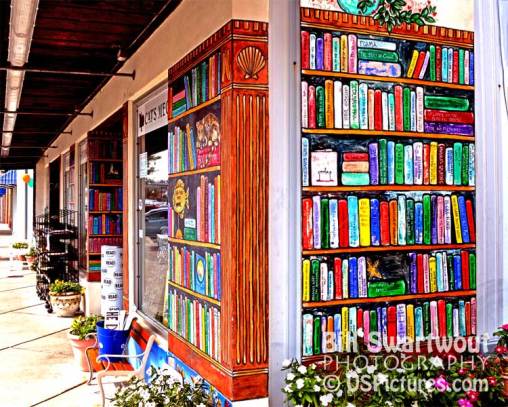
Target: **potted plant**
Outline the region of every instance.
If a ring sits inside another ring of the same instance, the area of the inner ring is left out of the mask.
[[[25,257],[26,257],[26,261],[30,264],[34,263],[37,253],[35,247],[32,246],[26,254]]]
[[[69,340],[72,348],[75,361],[82,371],[89,372],[89,366],[87,361],[85,352],[87,348],[93,346],[96,340],[94,336],[89,334],[95,333],[97,321],[101,320],[103,316],[97,315],[91,315],[87,317],[83,316],[79,316],[73,320],[68,335]]]
[[[14,244],[13,242],[12,248],[15,250],[17,254],[16,255],[17,259],[21,261],[25,261],[26,260],[25,256],[26,252],[26,249],[28,249],[28,243],[24,242],[15,242]]]
[[[502,372],[502,378],[504,382],[504,395],[508,398],[508,324],[504,324],[493,334],[499,338],[495,350],[499,358],[501,366]]]
[[[53,308],[58,316],[69,317],[74,316],[79,309],[82,295],[82,287],[79,283],[67,281],[57,280],[49,286],[49,294]]]
[[[182,384],[181,378],[176,378],[163,368],[159,369],[151,367],[149,384],[136,377],[131,378],[127,385],[116,392],[113,404],[116,407],[146,407],[150,406],[171,407],[210,407],[214,406],[211,394],[207,390],[204,384],[200,381],[192,384],[184,382]]]

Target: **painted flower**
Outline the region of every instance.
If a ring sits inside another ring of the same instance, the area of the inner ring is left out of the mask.
[[[501,326],[502,329],[506,331],[508,331],[508,324],[505,324]]]
[[[343,396],[343,390],[339,389],[336,393],[336,395],[339,399],[340,398]]]
[[[326,407],[327,406],[331,403],[333,399],[333,395],[330,393],[327,394],[320,397],[320,399],[321,405]]]
[[[346,378],[350,379],[353,378],[358,378],[358,373],[356,371],[352,370],[351,370],[346,373]]]
[[[295,374],[291,373],[287,373],[289,374],[286,376],[286,378],[288,381],[293,381],[295,378]]]
[[[302,379],[298,379],[296,382],[296,386],[299,390],[303,388],[304,386],[304,380]]]
[[[355,407],[355,405],[349,402],[348,403],[346,406],[347,407]]]
[[[285,359],[282,363],[282,367],[284,368],[288,368],[291,364],[293,362],[289,359]]]
[[[437,356],[429,358],[429,362],[436,368],[444,368],[443,361],[440,357]]]
[[[467,391],[466,394],[468,398],[471,402],[476,402],[478,400],[479,394],[477,391]]]
[[[319,386],[317,385],[315,385],[314,384],[313,389],[315,392],[319,392],[321,390]]]
[[[488,380],[488,384],[491,386],[495,386],[497,383],[497,381],[495,377],[491,376],[490,376],[486,379]]]
[[[284,391],[287,393],[291,393],[293,391],[291,385],[287,385],[286,387],[285,385]]]
[[[299,373],[303,374],[307,373],[307,369],[306,366],[302,365],[300,365],[297,370],[298,370]]]
[[[366,370],[368,374],[372,374],[376,371],[377,367],[374,365],[368,365],[366,369]]]
[[[436,389],[440,392],[445,392],[450,386],[445,377],[441,375],[435,381],[434,385]]]
[[[428,392],[429,392],[433,391],[434,387],[434,380],[432,379],[430,379],[425,382],[425,387]]]
[[[378,373],[376,376],[376,378],[379,384],[383,384],[387,382],[388,382],[388,377],[387,375],[382,373]]]
[[[473,404],[467,399],[463,398],[458,400],[458,406],[461,407],[473,407]]]

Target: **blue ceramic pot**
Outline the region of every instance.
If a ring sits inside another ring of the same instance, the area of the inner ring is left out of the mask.
[[[352,14],[359,15],[361,14],[359,8],[358,10],[358,6],[359,0],[337,0],[338,3],[344,12]],[[374,0],[373,5],[367,8],[366,13],[362,14],[363,15],[370,15],[374,13],[379,6],[380,0]]]

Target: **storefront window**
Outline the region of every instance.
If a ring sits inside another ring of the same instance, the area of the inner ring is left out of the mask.
[[[142,107],[138,108],[138,118],[139,122],[138,133],[138,217],[139,267],[140,275],[137,299],[139,309],[150,318],[162,323],[165,312],[165,305],[166,281],[168,270],[167,250],[168,240],[168,155],[166,110],[167,90],[163,90]]]

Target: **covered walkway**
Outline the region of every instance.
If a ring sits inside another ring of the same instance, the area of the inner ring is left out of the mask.
[[[44,305],[35,294],[35,274],[27,268],[23,268],[20,261],[11,262],[5,259],[8,255],[11,242],[10,236],[0,236],[0,265],[0,327],[2,335],[0,341],[0,382],[1,406],[18,407],[40,406],[49,407],[90,407],[98,405],[99,398],[95,386],[87,386],[84,372],[79,371],[73,363],[71,347],[66,337],[72,319],[60,318],[46,312]]]

